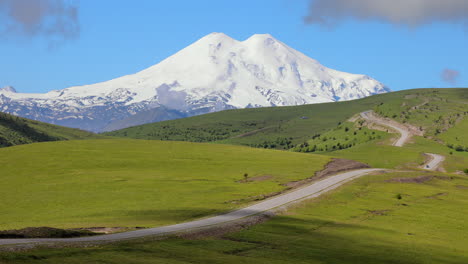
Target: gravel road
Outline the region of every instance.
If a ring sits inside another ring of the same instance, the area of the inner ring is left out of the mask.
[[[361,169],[352,171],[340,173],[334,176],[329,177],[302,188],[285,193],[241,209],[224,214],[193,221],[173,225],[112,234],[87,237],[73,238],[55,238],[21,239],[0,239],[0,245],[7,245],[31,243],[36,243],[45,244],[49,243],[84,242],[107,241],[114,241],[131,239],[149,236],[165,235],[223,224],[241,219],[275,209],[300,200],[316,197],[320,195],[336,188],[354,179],[376,171],[380,171],[382,169]]]

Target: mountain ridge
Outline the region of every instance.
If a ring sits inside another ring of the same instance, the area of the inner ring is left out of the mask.
[[[297,105],[350,100],[390,91],[386,86],[366,75],[345,73],[330,69],[302,53],[293,49],[268,34],[256,34],[243,41],[236,40],[222,33],[211,33],[155,65],[136,73],[96,84],[71,87],[42,94],[33,94],[17,93],[11,89],[0,89],[0,111],[46,122],[98,132],[110,127],[117,129],[127,126],[123,121],[143,111],[160,108],[178,111],[181,115],[190,116],[229,109],[255,107]],[[153,116],[151,122],[165,120],[169,115],[161,112],[161,117]],[[140,123],[130,122],[134,126]]]

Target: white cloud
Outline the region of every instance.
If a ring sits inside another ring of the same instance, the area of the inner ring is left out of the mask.
[[[456,85],[459,77],[460,76],[460,72],[456,70],[450,69],[444,69],[441,74],[441,77],[443,81],[448,83],[451,85]]]
[[[0,0],[0,37],[5,38],[16,36],[24,36],[28,37],[43,36],[57,40],[64,40],[78,37],[80,29],[78,19],[78,6],[71,1],[63,0]]]
[[[468,0],[310,0],[309,12],[304,21],[309,24],[320,24],[328,26],[332,26],[341,21],[347,19],[370,20],[376,20],[401,25],[413,27],[435,22],[464,23],[468,23]]]

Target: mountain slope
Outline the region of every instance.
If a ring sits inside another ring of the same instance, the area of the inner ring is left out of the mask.
[[[427,136],[437,136],[436,131],[443,132],[462,120],[467,115],[468,89],[463,88],[459,89],[424,89],[408,90],[377,95],[358,100],[342,102],[285,107],[231,110],[199,116],[138,126],[108,133],[107,135],[145,139],[176,140],[200,142],[215,141],[225,143],[288,149],[295,145],[311,139],[317,134],[336,128],[338,123],[343,122],[360,112],[373,109],[382,116],[393,118],[401,122],[407,122],[424,129]]]
[[[297,105],[350,100],[390,91],[384,85],[365,75],[358,75],[341,72],[324,67],[318,62],[291,48],[267,34],[255,35],[244,41],[237,41],[221,33],[213,33],[201,39],[158,64],[135,74],[126,76],[98,84],[67,88],[42,94],[27,94],[17,93],[10,87],[0,89],[0,110],[22,116],[52,123],[95,131],[105,130],[113,122],[126,119],[140,112],[163,106],[167,109],[177,111],[189,116],[229,109],[257,107]],[[133,125],[130,120],[127,125]]]
[[[75,129],[53,125],[40,122],[19,117],[0,112],[0,147],[4,147],[37,142],[66,140],[81,139],[98,138],[101,136],[95,134]]]

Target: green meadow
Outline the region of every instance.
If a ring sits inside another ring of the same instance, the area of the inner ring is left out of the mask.
[[[410,172],[400,173],[367,176],[339,188],[316,199],[298,204],[283,214],[263,223],[238,232],[229,233],[222,236],[193,239],[186,239],[174,237],[161,241],[142,240],[123,242],[107,245],[92,246],[84,248],[66,248],[58,249],[42,248],[25,252],[0,252],[0,262],[5,263],[200,263],[334,263],[346,264],[350,263],[443,264],[462,264],[468,262],[468,239],[465,231],[468,227],[468,222],[464,220],[468,212],[468,177],[436,173]]]
[[[395,134],[388,134],[383,140],[377,141],[372,141],[347,149],[325,153],[330,156],[345,158],[354,160],[369,164],[373,167],[381,168],[400,169],[413,169],[422,165],[427,158],[424,155],[424,153],[431,153],[443,155],[446,159],[441,166],[448,172],[453,172],[464,171],[468,166],[468,152],[458,152],[454,151],[445,145],[426,138],[416,136],[412,138],[411,142],[407,143],[404,147],[395,147],[388,144]]]
[[[341,124],[336,128],[321,134],[316,134],[312,139],[300,144],[292,149],[293,151],[310,153],[313,152],[330,152],[354,147],[361,144],[373,141],[381,141],[389,135],[385,132],[370,129],[352,122],[346,122]]]
[[[460,152],[468,152],[468,117],[467,117],[461,121],[451,128],[439,135],[438,138],[442,139],[447,145],[450,145],[453,150]]]
[[[151,227],[181,222],[223,212],[240,207],[286,188],[282,184],[311,177],[329,161],[329,157],[272,150],[255,149],[246,147],[180,142],[169,142],[137,140],[111,139],[38,143],[0,149],[0,191],[1,195],[0,212],[0,230],[39,226],[47,226],[61,228],[96,227]]]
[[[334,157],[350,159],[366,163],[373,167],[399,170],[383,174],[365,176],[317,198],[293,205],[286,211],[262,223],[238,231],[199,238],[170,237],[162,240],[149,238],[83,247],[50,248],[42,247],[22,252],[0,252],[0,263],[308,263],[333,264],[337,263],[468,264],[468,239],[466,235],[468,207],[468,158],[467,89],[417,89],[379,95],[348,102],[288,107],[234,110],[134,127],[104,134],[123,138],[107,138],[70,129],[71,137],[62,135],[61,139],[84,139],[95,136],[102,139],[38,143],[0,149],[0,191],[2,195],[0,229],[46,226],[61,228],[96,227],[151,227],[178,223],[217,214],[245,206],[286,189],[285,183],[311,177]],[[348,120],[358,113],[370,109],[382,116],[413,125],[426,132],[424,137],[415,136],[403,147],[390,146],[397,135],[367,128]],[[424,153],[442,154],[446,159],[441,166],[447,172],[429,172],[418,169],[427,159]],[[54,140],[59,140],[61,131],[48,129],[46,135],[55,135]],[[178,142],[173,140],[201,142],[209,143]]]

